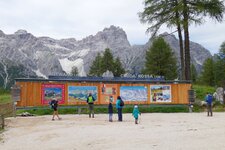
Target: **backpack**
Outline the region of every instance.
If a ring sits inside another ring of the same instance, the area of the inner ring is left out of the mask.
[[[212,94],[211,96],[209,93],[207,100],[207,102],[211,104],[213,100]]]
[[[50,108],[54,109],[52,108],[56,107],[57,103],[57,101],[56,100],[52,100],[49,102]]]
[[[89,96],[88,99],[88,103],[93,103],[95,101],[93,97],[91,96]]]
[[[124,106],[124,103],[122,99],[120,99],[120,106]]]

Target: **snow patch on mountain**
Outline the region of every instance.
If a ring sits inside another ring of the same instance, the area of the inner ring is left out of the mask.
[[[39,69],[37,70],[32,70],[35,72],[37,76],[42,77],[46,79],[47,79],[47,75],[46,77],[43,73],[41,73]]]
[[[72,69],[72,67],[75,67],[73,66],[77,67],[78,71],[80,76],[85,76],[86,74],[84,70],[83,64],[84,66],[83,59],[79,58],[73,61],[72,61],[67,58],[63,58],[65,59],[59,59],[59,61],[61,65],[63,70],[68,74],[70,74]]]
[[[194,57],[195,62],[200,65],[202,66],[203,65],[200,61],[195,58]]]
[[[78,57],[83,57],[87,55],[89,53],[90,49],[84,49],[79,51],[78,52]]]

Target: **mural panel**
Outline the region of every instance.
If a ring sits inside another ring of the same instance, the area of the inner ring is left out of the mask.
[[[115,84],[101,84],[101,100],[102,100],[107,103],[110,101],[113,102],[115,102],[117,97],[116,96],[117,92],[116,94],[117,89],[117,85]]]
[[[145,86],[121,86],[120,89],[120,94],[121,98],[125,101],[147,101],[147,87]]]
[[[151,93],[150,98],[151,102],[171,102],[171,86],[169,85],[151,85],[150,88],[150,95]]]
[[[64,104],[65,102],[65,85],[63,84],[42,84],[42,90],[41,88],[42,94],[42,101],[41,99],[43,105],[44,104],[48,104],[50,100],[51,101],[53,99],[57,99],[59,104]]]
[[[95,101],[99,100],[97,98],[97,87],[95,86],[68,86],[68,98],[69,98],[68,102],[84,101],[86,102],[87,98],[87,96],[90,94],[88,93],[92,93],[93,97],[97,100]]]

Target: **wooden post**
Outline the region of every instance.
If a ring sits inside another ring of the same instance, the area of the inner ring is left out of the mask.
[[[4,120],[4,115],[0,115],[1,120],[2,124],[1,127],[3,130],[5,125]]]
[[[81,107],[78,106],[78,113],[80,116],[81,112]]]
[[[16,106],[17,102],[13,102],[13,117],[16,117]]]

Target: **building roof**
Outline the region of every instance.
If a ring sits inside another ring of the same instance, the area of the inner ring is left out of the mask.
[[[18,82],[51,82],[49,81],[58,82],[96,82],[113,83],[191,83],[191,81],[182,80],[165,80],[162,78],[141,78],[123,77],[87,77],[69,76],[49,76],[49,78],[48,79],[40,78],[16,78],[15,81]]]

